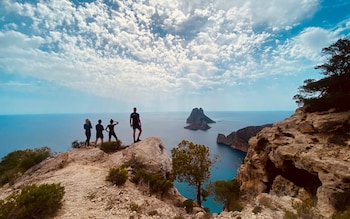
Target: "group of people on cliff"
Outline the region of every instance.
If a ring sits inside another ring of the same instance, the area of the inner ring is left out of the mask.
[[[98,139],[101,139],[101,143],[103,143],[104,135],[103,136],[103,131],[107,131],[108,133],[109,139],[109,143],[111,140],[113,136],[117,142],[118,138],[115,132],[114,127],[116,125],[120,123],[111,119],[109,124],[108,124],[105,129],[102,124],[102,120],[100,118],[95,126],[96,132],[95,148],[97,145]],[[140,116],[137,112],[136,106],[135,108],[134,106],[133,111],[130,115],[130,125],[133,129],[133,137],[134,143],[141,141],[140,138],[142,132]],[[86,137],[85,146],[90,146],[91,132],[92,127],[91,122],[88,118],[87,120],[86,118],[84,126],[85,132]],[[139,132],[138,133],[137,140],[136,138],[136,128]]]

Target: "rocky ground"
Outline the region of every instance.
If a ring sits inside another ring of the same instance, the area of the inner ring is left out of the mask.
[[[14,191],[19,189],[25,185],[33,183],[39,184],[48,183],[60,183],[65,189],[65,193],[62,207],[55,218],[60,219],[83,219],[114,218],[118,219],[149,218],[185,218],[248,218],[257,219],[280,218],[284,214],[268,209],[262,209],[254,213],[253,207],[248,206],[241,212],[224,212],[215,215],[205,214],[199,210],[192,214],[186,214],[185,210],[180,207],[176,207],[176,203],[185,200],[174,188],[169,196],[161,199],[153,195],[150,195],[148,191],[138,187],[128,180],[125,185],[118,187],[107,181],[106,177],[110,168],[120,166],[132,157],[136,157],[149,166],[146,168],[162,170],[164,173],[171,168],[171,159],[163,149],[161,140],[157,138],[152,137],[132,145],[121,151],[111,154],[107,154],[98,148],[92,147],[88,148],[72,149],[67,152],[53,156],[28,171],[11,186],[7,185],[0,188],[0,199],[4,198]]]

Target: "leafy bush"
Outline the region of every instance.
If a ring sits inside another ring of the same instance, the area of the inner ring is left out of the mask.
[[[138,184],[142,181],[140,180],[147,179],[148,179],[148,175],[146,169],[142,168],[140,168],[134,175],[131,180],[133,183]]]
[[[217,181],[212,185],[212,189],[215,196],[214,200],[220,202],[225,203],[225,208],[229,211],[240,211],[244,208],[239,204],[239,198],[240,186],[239,182],[235,179],[234,179],[230,181]]]
[[[77,140],[76,140],[72,142],[71,147],[74,148],[80,148],[84,146],[85,146],[85,142],[81,141],[80,142]]]
[[[61,187],[60,184],[45,184],[38,186],[34,184],[27,186],[23,187],[20,192],[15,192],[10,195],[3,200],[0,200],[0,218],[20,219],[43,218],[41,219],[50,218],[55,215],[58,209],[60,209],[62,205],[62,199],[64,195],[64,187]]]
[[[149,183],[151,193],[158,193],[164,194],[166,193],[173,187],[173,183],[170,181],[164,178],[158,173],[148,173],[145,168],[140,168],[135,174],[131,180],[133,183],[138,184],[142,182],[145,183]]]
[[[107,180],[118,186],[124,185],[126,181],[128,178],[128,170],[124,168],[111,168],[109,171],[109,175],[107,176]]]
[[[126,148],[122,146],[122,142],[120,140],[116,140],[118,141],[105,142],[100,145],[100,149],[106,153],[112,153],[120,150]]]
[[[28,169],[44,160],[51,155],[50,149],[48,147],[45,147],[37,149],[31,150],[33,149],[20,150],[14,151],[10,153],[3,157],[0,163],[0,185],[3,185],[7,183],[13,183],[16,178],[22,174]]]
[[[126,165],[132,168],[134,172],[136,172],[141,169],[144,169],[145,167],[145,165],[136,158],[135,155],[133,155],[130,160],[126,162]]]
[[[164,194],[166,193],[173,187],[173,183],[168,180],[164,178],[159,174],[157,173],[153,173],[155,174],[150,174],[149,177],[150,187],[151,193],[156,193],[161,192],[159,193]]]
[[[183,207],[184,207],[187,213],[192,213],[193,211],[193,204],[194,206],[193,201],[192,199],[186,199],[183,203]]]
[[[130,210],[133,211],[137,212],[141,212],[142,208],[142,207],[135,203],[131,203],[130,206]]]

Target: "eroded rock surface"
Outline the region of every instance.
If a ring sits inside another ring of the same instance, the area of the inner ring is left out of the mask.
[[[299,200],[305,200],[308,196],[310,200],[317,200],[314,211],[322,217],[331,218],[335,212],[344,210],[344,208],[350,204],[350,183],[350,148],[349,144],[350,136],[350,111],[334,113],[330,112],[318,113],[305,113],[299,108],[291,117],[279,122],[274,123],[272,127],[263,129],[259,134],[249,140],[250,147],[243,164],[240,167],[236,178],[241,182],[241,194],[242,200],[246,203],[253,203],[257,201],[257,197],[262,194],[267,194],[278,197],[284,197],[295,198]]]

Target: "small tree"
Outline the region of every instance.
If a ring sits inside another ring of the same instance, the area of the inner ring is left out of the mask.
[[[181,141],[177,147],[171,150],[172,158],[173,172],[176,178],[181,182],[187,182],[191,186],[195,186],[197,194],[197,202],[201,207],[201,197],[202,187],[203,183],[209,180],[210,176],[210,168],[215,161],[210,158],[209,148],[207,146],[195,144],[186,140]]]
[[[224,203],[224,208],[228,211],[240,211],[242,210],[242,206],[240,206],[239,201],[240,184],[239,183],[236,179],[234,179],[230,181],[217,181],[211,185],[213,192],[215,196],[214,200],[220,202]]]
[[[295,99],[297,104],[301,106],[305,106],[306,111],[312,112],[315,111],[322,111],[334,108],[338,111],[350,110],[350,104],[349,100],[350,96],[350,40],[345,38],[344,39],[340,39],[335,43],[328,47],[322,50],[323,55],[327,56],[327,61],[326,63],[315,67],[315,69],[322,69],[322,74],[326,76],[318,80],[310,79],[305,80],[303,85],[299,87],[299,94],[295,95],[293,99]]]

